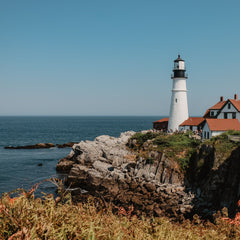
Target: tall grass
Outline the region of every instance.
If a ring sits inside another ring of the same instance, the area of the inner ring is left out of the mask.
[[[200,221],[196,216],[194,222],[186,220],[181,223],[175,223],[166,218],[143,218],[139,219],[135,216],[132,216],[132,210],[126,211],[120,207],[117,215],[112,214],[112,209],[97,209],[94,204],[94,199],[89,199],[88,203],[84,204],[81,203],[73,204],[70,195],[65,193],[55,199],[52,195],[44,195],[42,199],[38,198],[34,198],[33,192],[27,192],[23,190],[18,190],[19,195],[12,199],[8,193],[2,196],[0,200],[0,239],[46,239],[50,240],[71,239],[142,239],[230,239],[240,239],[240,227],[223,220],[220,217],[216,224]]]

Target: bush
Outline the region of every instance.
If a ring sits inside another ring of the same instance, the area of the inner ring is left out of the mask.
[[[239,131],[230,130],[226,132],[219,135],[211,138],[211,139],[204,141],[204,144],[209,144],[213,145],[216,151],[216,154],[220,154],[222,161],[222,162],[226,160],[226,158],[230,156],[231,152],[237,147],[240,146],[240,142],[236,142],[232,141],[229,140],[229,135],[240,135],[240,131]]]
[[[228,135],[240,135],[240,131],[232,130],[230,130],[225,133]]]
[[[131,140],[136,139],[137,141],[138,146],[141,147],[145,141],[146,142],[147,140],[151,140],[154,139],[157,135],[157,133],[155,133],[148,131],[150,132],[144,133],[139,132],[132,136],[131,139]]]
[[[200,144],[200,140],[197,140],[190,138],[189,137],[187,134],[179,133],[175,133],[175,134],[164,136],[159,136],[154,140],[154,144],[161,145],[165,147],[181,148],[182,149],[185,147],[195,147],[199,145]]]

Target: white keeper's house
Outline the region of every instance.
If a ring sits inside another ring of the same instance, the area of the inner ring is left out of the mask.
[[[153,122],[153,128],[157,130],[164,130],[169,132],[189,130],[202,132],[202,139],[208,139],[229,130],[235,130],[240,131],[240,101],[238,98],[237,94],[235,94],[233,99],[229,99],[225,100],[221,95],[219,103],[218,102],[207,110],[203,117],[189,117],[188,114],[187,93],[186,82],[187,76],[185,73],[185,63],[183,59],[178,54],[178,58],[174,61],[174,65],[172,77],[173,83],[172,93],[169,118],[161,119]]]
[[[229,99],[225,100],[221,95],[220,100],[220,101],[211,107],[207,110],[203,117],[204,117],[205,120],[203,124],[202,131],[203,132],[202,137],[204,139],[208,139],[212,137],[220,134],[226,131],[231,130],[236,130],[240,131],[240,101],[238,98],[237,94],[235,94],[233,99]]]

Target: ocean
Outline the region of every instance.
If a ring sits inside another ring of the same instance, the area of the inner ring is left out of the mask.
[[[149,116],[139,117],[134,117],[0,117],[0,196],[5,192],[9,192],[18,188],[22,188],[29,190],[36,183],[41,182],[37,191],[47,193],[54,193],[56,187],[50,182],[43,181],[52,177],[64,178],[64,175],[58,174],[55,169],[59,159],[68,155],[71,149],[67,148],[60,149],[56,148],[44,149],[4,149],[5,146],[32,145],[38,143],[47,143],[60,144],[70,142],[79,142],[82,140],[93,140],[100,135],[108,135],[118,137],[121,132],[132,130],[137,131],[144,130],[152,128],[152,122],[162,118],[158,116]],[[42,163],[42,167],[37,165]]]

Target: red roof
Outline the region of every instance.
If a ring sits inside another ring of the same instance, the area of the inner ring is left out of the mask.
[[[219,102],[208,109],[205,113],[203,117],[206,118],[206,117],[210,117],[209,114],[210,110],[219,110],[225,105],[226,101],[219,101]]]
[[[210,117],[209,114],[210,110],[218,110],[222,109],[222,107],[228,102],[226,101],[219,101],[219,102],[208,109],[205,113],[203,117]],[[239,112],[240,112],[240,100],[232,99],[228,99]]]
[[[169,120],[169,118],[165,118],[158,120],[152,123],[156,123],[165,122]]]
[[[234,105],[236,109],[240,112],[240,100],[230,99],[228,100]]]
[[[213,131],[220,131],[235,130],[239,130],[240,132],[240,123],[238,119],[206,119],[206,121],[208,125],[210,130]]]
[[[209,108],[210,109],[214,110],[218,110],[222,108],[226,102],[227,101],[219,101],[218,103]]]
[[[208,109],[205,113],[203,117],[205,117],[203,118],[209,117],[210,110]]]
[[[191,117],[189,118],[179,125],[182,126],[197,126],[203,122],[204,120],[204,118],[200,117]]]

